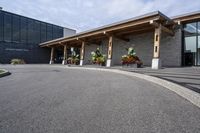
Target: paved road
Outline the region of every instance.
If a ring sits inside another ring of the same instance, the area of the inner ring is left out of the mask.
[[[12,75],[6,77],[0,78],[0,133],[58,133],[62,132],[69,133],[145,133],[170,133],[198,133],[200,130],[200,109],[176,94],[158,85],[139,79],[113,73],[87,70],[72,70],[55,66],[41,65],[30,65],[26,66],[0,66],[6,68],[12,72]]]

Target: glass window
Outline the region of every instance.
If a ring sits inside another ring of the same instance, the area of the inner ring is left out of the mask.
[[[58,36],[59,38],[63,37],[63,28],[61,27],[59,27],[58,32]]]
[[[11,37],[12,33],[11,35],[12,31],[12,15],[7,13],[4,13],[4,39],[5,41],[9,41],[10,43],[11,39]]]
[[[40,41],[40,22],[39,22],[35,20],[29,19],[28,22],[28,43],[39,43]]]
[[[63,28],[58,26],[53,26],[53,39],[54,39],[58,38],[63,37]]]
[[[20,40],[20,17],[15,15],[13,15],[13,28],[12,37],[14,42],[19,42]]]
[[[26,43],[27,41],[27,18],[23,17],[21,17],[20,25],[21,31],[21,41],[22,43]]]
[[[34,21],[30,19],[28,19],[28,43],[32,43],[34,39],[33,37],[34,35]]]
[[[34,34],[35,37],[34,43],[40,43],[40,22],[38,21],[34,21],[34,26],[35,28],[34,29],[35,33],[34,31],[35,35]]]
[[[197,28],[195,27],[197,27],[196,23],[188,23],[190,24],[186,24],[184,28],[185,42],[185,52],[196,52],[196,34]]]
[[[53,38],[53,30],[52,25],[48,24],[47,25],[47,41],[54,39]]]
[[[46,40],[46,23],[41,23],[41,42],[45,42]]]
[[[3,13],[4,12],[0,11],[0,41],[3,41]]]

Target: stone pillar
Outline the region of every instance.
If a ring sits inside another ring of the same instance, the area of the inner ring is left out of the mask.
[[[54,64],[54,47],[52,47],[51,50],[50,60],[49,64]]]
[[[159,27],[155,28],[154,39],[154,49],[153,54],[152,65],[152,69],[160,69],[161,67],[160,51],[160,47],[161,35],[161,25],[160,23]]]
[[[106,67],[111,67],[112,59],[112,55],[113,41],[113,36],[109,36],[108,50],[107,60],[106,65]]]
[[[67,45],[64,45],[63,58],[62,64],[65,65],[67,64]]]
[[[85,46],[85,42],[83,40],[82,43],[80,51],[80,66],[83,66],[84,62],[84,58]]]

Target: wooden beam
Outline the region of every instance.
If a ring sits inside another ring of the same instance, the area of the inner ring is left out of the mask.
[[[147,32],[152,31],[153,32],[155,28],[150,26],[148,27],[150,28],[144,28],[143,30],[143,28],[135,30],[132,30],[120,32],[115,35],[120,35],[118,36],[123,35],[124,36],[128,35],[132,34],[130,35],[134,34],[138,34]]]
[[[159,58],[160,54],[160,48],[161,34],[161,25],[157,28],[155,28],[154,37],[154,48],[153,57],[155,58]]]
[[[162,31],[166,32],[166,33],[170,34],[171,36],[174,36],[174,31],[173,31],[170,29],[152,20],[150,22],[151,25],[155,26],[157,28],[160,27]],[[160,26],[161,26],[161,27]]]
[[[64,51],[63,56],[63,60],[66,60],[67,58],[67,45],[64,45],[64,49],[63,53]]]
[[[54,54],[55,48],[53,47],[51,47],[51,51],[50,60],[49,64],[53,64],[54,62]]]
[[[198,20],[200,20],[200,14],[194,14],[196,15],[182,16],[184,17],[175,18],[174,21],[177,22],[179,21],[185,23],[186,22],[190,22]]]
[[[115,25],[108,27],[100,29],[93,31],[80,34],[79,35],[67,38],[65,38],[58,40],[54,41],[50,41],[46,43],[42,43],[42,44],[51,45],[57,44],[56,43],[61,41],[62,42],[67,42],[75,40],[82,38],[90,37],[96,35],[103,35],[105,33],[123,29],[139,25],[144,24],[148,24],[150,20],[158,20],[161,18],[158,16],[151,16],[153,17],[148,17],[143,19],[139,19],[134,21],[129,22],[116,25]],[[40,46],[43,47],[45,46]]]
[[[113,42],[113,36],[109,36],[108,50],[108,59],[111,59],[112,58],[112,54]]]
[[[175,32],[170,29],[166,27],[162,26],[161,25],[161,30],[171,35],[172,36],[174,36],[175,33],[173,33]]]
[[[85,46],[85,42],[83,41],[81,46],[80,57],[81,60],[84,60],[84,56]]]
[[[115,38],[122,40],[126,42],[129,42],[131,40],[129,38],[122,36],[118,35],[114,35]]]

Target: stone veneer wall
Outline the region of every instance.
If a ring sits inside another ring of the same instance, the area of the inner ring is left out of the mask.
[[[134,47],[136,51],[136,55],[143,61],[145,67],[146,66],[151,66],[153,55],[154,31],[146,33],[137,35],[130,35],[129,37],[130,41],[128,42],[115,38],[114,37],[113,44],[113,45],[112,65],[121,65],[121,56],[127,54],[126,48],[133,47]],[[163,32],[162,33],[161,43],[160,48],[160,58],[162,62],[162,66],[166,66],[170,67],[177,66],[181,66],[181,30],[179,29],[175,32],[175,36],[171,36]],[[90,44],[85,46],[85,51],[84,64],[90,64],[91,56],[91,52],[96,50],[98,46],[102,52],[107,55],[108,43],[108,37],[107,39],[103,39],[101,45]]]
[[[127,52],[127,51],[124,49],[130,47],[134,47],[136,51],[136,55],[143,61],[145,67],[146,66],[151,66],[153,55],[153,54],[154,32],[150,32],[148,33],[141,34],[137,35],[133,35],[129,36],[130,42],[126,42],[115,38],[114,40],[113,47],[113,51],[112,65],[121,65],[121,56],[128,53]],[[175,66],[181,66],[181,30],[179,29],[175,32],[175,36],[171,36],[163,32],[162,33],[161,43],[160,50],[160,58],[162,62],[162,66],[174,67]]]
[[[151,64],[152,59],[153,55],[153,32],[150,32],[148,33],[136,35],[133,35],[129,36],[130,42],[126,42],[118,39],[114,39],[113,50],[116,52],[113,52],[113,59],[112,61],[113,65],[120,65],[121,63],[121,56],[127,54],[126,48],[133,47],[135,48],[136,54],[143,62],[145,66],[150,66]]]
[[[182,53],[181,51],[182,47],[181,30],[182,29],[178,29],[178,31],[177,29],[174,36],[165,35],[167,34],[165,33],[163,33],[162,36],[160,50],[160,58],[162,61],[162,66],[170,67],[174,67],[181,66],[181,61],[182,55],[181,57]]]
[[[84,62],[84,64],[91,64],[92,63],[91,60],[91,53],[92,51],[96,51],[97,48],[100,48],[100,50],[103,54],[107,55],[107,47],[108,49],[107,45],[108,41],[107,39],[103,39],[101,45],[93,44],[86,44],[85,47]]]

